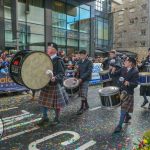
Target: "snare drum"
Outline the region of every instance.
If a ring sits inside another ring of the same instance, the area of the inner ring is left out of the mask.
[[[79,80],[75,78],[69,78],[65,80],[64,80],[63,84],[65,88],[67,93],[71,95],[76,93],[79,92]]]
[[[101,71],[100,74],[100,75],[102,82],[106,82],[111,81],[110,75],[108,70],[103,70],[105,71]]]
[[[139,84],[142,85],[150,85],[150,72],[143,72],[139,73]]]
[[[51,60],[49,56],[43,52],[39,51],[20,51],[13,57],[11,61],[9,70],[10,74],[10,76],[15,83],[25,86],[30,89],[35,90],[41,89],[42,88],[46,86],[50,81],[50,76],[46,74],[46,71],[49,70],[53,71],[53,65]]]
[[[119,88],[114,86],[109,86],[111,87],[106,87],[99,90],[99,94],[102,107],[111,107],[111,108],[115,107],[120,106],[121,103],[120,96]]]

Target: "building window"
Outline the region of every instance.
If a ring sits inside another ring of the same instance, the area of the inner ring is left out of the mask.
[[[96,8],[94,8],[98,11],[101,11],[106,12],[110,11],[110,1],[108,0],[96,0],[95,4]]]
[[[124,25],[124,22],[120,22],[119,21],[118,26],[120,26]]]
[[[133,18],[129,20],[130,24],[134,24],[134,18]]]
[[[122,43],[120,42],[118,42],[117,45],[118,48],[122,47]]]
[[[143,9],[146,9],[147,8],[147,4],[145,4],[141,5],[142,10]]]
[[[135,8],[133,8],[129,9],[130,14],[131,13],[134,13],[135,12]]]
[[[141,35],[146,35],[146,29],[142,29],[141,31]]]
[[[141,17],[141,22],[146,22],[147,21],[147,17],[145,16],[143,17]]]
[[[145,47],[146,46],[146,42],[145,41],[141,41],[141,43],[140,41],[141,47]]]
[[[119,15],[123,15],[124,13],[124,11],[121,11],[117,14]]]

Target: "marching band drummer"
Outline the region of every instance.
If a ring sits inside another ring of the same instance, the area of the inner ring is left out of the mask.
[[[144,100],[143,104],[140,106],[143,107],[148,103],[148,100],[146,96],[150,96],[150,85],[141,85],[140,88],[140,96],[143,96]],[[150,47],[148,50],[148,55],[145,60],[142,61],[141,64],[138,65],[138,68],[143,70],[141,71],[144,72],[150,72]],[[150,108],[150,102],[148,108],[149,110]],[[146,66],[149,65],[149,67]]]
[[[48,109],[53,109],[55,110],[55,114],[54,123],[55,124],[59,123],[60,109],[66,105],[66,101],[61,88],[61,85],[63,81],[64,71],[63,60],[59,57],[57,55],[57,45],[54,43],[48,43],[47,53],[50,57],[52,59],[53,67],[53,77],[52,77],[50,82],[46,87],[41,90],[39,98],[39,103],[42,107],[43,116],[39,123],[37,124],[40,126],[44,125],[44,124],[49,122],[48,113],[47,115]]]
[[[111,70],[112,67],[116,67],[117,71],[118,70],[122,67],[122,61],[120,57],[116,55],[118,54],[117,53],[116,50],[111,50],[109,53],[109,58],[105,59],[103,63],[103,69],[106,70]],[[115,85],[113,86],[117,85],[116,82],[117,84],[118,76],[114,76],[116,77],[112,77],[112,81],[111,81],[107,83],[107,82],[102,84],[105,84],[102,86],[106,87],[105,86]]]
[[[119,75],[119,85],[121,93],[121,107],[120,120],[118,125],[115,129],[114,133],[120,132],[122,129],[123,122],[124,123],[128,123],[128,122],[131,118],[132,117],[128,114],[133,112],[134,102],[134,88],[136,88],[138,84],[138,77],[139,79],[138,69],[134,66],[136,66],[136,61],[135,59],[131,57],[127,57],[124,63],[124,67],[122,68],[118,71],[117,72],[115,67],[112,68],[111,73],[113,76],[118,75]]]
[[[89,81],[91,78],[92,70],[93,66],[92,61],[91,61],[88,59],[86,50],[82,50],[78,53],[80,54],[80,59],[77,63],[77,67],[78,73],[77,78],[79,78],[80,85],[79,86],[80,92],[79,90],[79,95],[81,98],[81,106],[79,110],[77,111],[77,115],[81,115],[84,111],[88,109],[89,107],[87,100],[88,91]]]

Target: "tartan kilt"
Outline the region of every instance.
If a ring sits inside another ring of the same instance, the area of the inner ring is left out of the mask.
[[[53,108],[57,109],[66,106],[67,103],[66,98],[63,92],[62,88],[60,84],[52,83],[49,84],[41,90],[39,98],[39,104],[44,107]]]
[[[79,85],[79,96],[87,99],[88,93],[88,91],[89,81],[86,81],[82,83]]]
[[[146,96],[150,96],[150,86],[145,86],[141,85],[140,88],[140,96],[144,96],[146,93]]]
[[[124,111],[131,113],[133,113],[134,101],[134,96],[132,95],[128,95],[123,101],[122,99],[121,106],[121,110]]]

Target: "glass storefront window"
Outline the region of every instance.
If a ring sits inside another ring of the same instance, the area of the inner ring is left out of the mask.
[[[98,29],[97,27],[98,31],[98,33],[97,31],[98,35],[98,39],[103,39],[103,22],[100,20],[98,20],[98,26],[97,24]]]
[[[90,31],[90,11],[80,8],[80,32],[82,32],[89,33]]]
[[[52,36],[61,37],[67,38],[66,37],[66,30],[65,30],[58,28],[52,28],[52,32],[53,30],[52,35]]]
[[[61,37],[53,37],[53,42],[57,43],[60,47],[62,47],[66,45],[66,39]]]
[[[104,22],[104,40],[108,40],[108,21],[106,22]]]
[[[34,49],[34,45],[36,47],[40,46],[41,51],[44,51],[44,35],[32,34],[28,34],[28,39],[27,43],[29,44],[29,49],[32,50],[38,50],[36,49],[38,48]]]
[[[67,9],[67,30],[71,30],[78,31],[79,25],[79,8],[78,7],[68,6]]]
[[[90,6],[88,5],[83,5],[85,4],[81,5],[80,4],[80,8],[82,8],[90,11]]]
[[[108,46],[109,38],[108,32],[109,32],[108,20],[106,19],[101,18],[97,18],[97,25],[96,32],[99,34],[96,35],[97,39],[97,47],[101,47]]]
[[[78,40],[71,39],[67,39],[67,46],[78,47]]]

